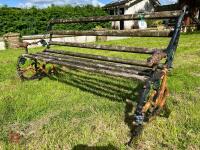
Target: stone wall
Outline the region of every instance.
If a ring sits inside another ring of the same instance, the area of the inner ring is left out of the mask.
[[[18,48],[19,48],[20,38],[20,34],[18,33],[8,33],[3,36],[3,37],[5,44],[6,48],[15,48],[13,49]]]

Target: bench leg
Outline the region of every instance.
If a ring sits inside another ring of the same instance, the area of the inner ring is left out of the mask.
[[[18,58],[17,65],[17,72],[19,76],[21,79],[22,80],[29,80],[40,79],[44,77],[45,76],[46,76],[45,64],[43,64],[39,63],[36,59],[30,59],[23,56],[21,56]]]
[[[166,99],[169,94],[169,91],[167,87],[167,69],[163,69],[161,73],[154,78],[154,79],[150,81],[150,80],[146,82],[143,88],[142,94],[138,103],[137,106],[135,113],[134,124],[139,125],[143,125],[144,122],[148,122],[152,117],[157,115],[161,111],[164,106],[166,102]]]
[[[134,119],[134,124],[137,125],[142,125],[144,121],[145,117],[144,113],[143,112],[143,108],[144,106],[147,102],[148,96],[150,92],[151,86],[151,81],[147,81],[144,86],[143,89],[141,96],[136,108]]]

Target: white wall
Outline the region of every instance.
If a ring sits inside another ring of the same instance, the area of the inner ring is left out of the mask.
[[[108,36],[107,39],[107,41],[110,41],[117,40],[131,38],[129,37],[122,37],[112,36]]]
[[[126,9],[125,10],[125,15],[130,14],[135,14],[142,11],[143,12],[150,12],[154,10],[153,5],[148,1],[150,0],[144,0],[140,2],[132,6],[131,6]],[[124,28],[127,29],[133,29],[134,26],[138,27],[138,25],[137,21],[124,21]],[[113,22],[112,23],[112,27],[115,29],[120,29],[120,23],[119,21],[115,21]],[[131,2],[127,3],[128,7],[133,1],[129,1]],[[118,12],[115,12],[115,15],[118,15],[119,10],[118,8]]]
[[[140,2],[135,5],[130,7],[126,10],[125,11],[125,15],[128,14],[135,14],[139,12],[149,12],[153,11],[153,7],[151,3],[150,4],[149,0],[144,0]],[[124,25],[125,27],[125,29],[132,29],[134,25],[135,26],[138,27],[138,21],[125,21]]]
[[[113,21],[112,24],[112,28],[115,29],[120,29],[120,22],[118,21]],[[119,15],[119,7],[118,9],[114,9],[114,15]]]
[[[55,41],[68,42],[82,43],[93,42],[97,41],[96,40],[96,36],[73,36],[75,37],[70,37],[58,38],[54,38],[51,40]]]
[[[76,37],[71,36],[70,37],[66,37],[52,38],[53,41],[66,42],[82,43],[93,42],[97,41],[96,40],[96,36],[74,36]],[[26,40],[26,39],[25,37],[23,41],[30,42],[28,43],[36,42],[40,39],[28,40],[30,39]],[[37,44],[39,45],[32,45],[28,47],[34,47],[41,46],[41,44]],[[48,42],[50,40],[48,39],[44,39]]]
[[[5,50],[5,44],[3,40],[1,41],[0,39],[0,50]]]
[[[91,42],[96,42],[96,36],[77,36],[73,37],[71,36],[69,37],[57,37],[52,39],[53,41],[66,42],[84,43]],[[41,38],[41,36],[39,35],[37,36],[33,35],[35,36],[24,36],[22,37],[23,41],[29,42],[30,43],[39,41]],[[112,36],[108,36],[107,39],[107,41],[116,40],[125,39],[130,37],[122,37]],[[5,50],[5,44],[3,40],[0,40],[0,50]],[[34,45],[28,46],[31,48],[35,47],[39,47],[42,46],[40,43],[36,45]],[[34,37],[34,40],[29,40],[33,37]],[[44,39],[48,42],[50,40],[48,39]]]
[[[81,43],[96,42],[96,36],[78,36],[74,37],[70,37],[56,38],[51,39],[54,41],[62,42],[66,42]],[[117,40],[129,38],[130,37],[125,37],[111,36],[107,36],[107,41]],[[24,40],[22,41],[26,41],[30,43],[33,42],[35,42],[41,39],[35,39],[33,40]],[[29,46],[30,48],[33,47],[43,46],[41,44]],[[48,42],[50,40],[48,39],[44,39]]]
[[[112,28],[115,29],[120,29],[120,22],[118,21],[113,21],[112,24]]]

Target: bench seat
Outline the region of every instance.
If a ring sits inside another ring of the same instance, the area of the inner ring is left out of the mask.
[[[136,79],[144,82],[145,81],[150,78],[151,75],[154,69],[150,66],[148,66],[147,62],[139,60],[131,60],[123,59],[112,57],[108,57],[96,55],[89,54],[77,53],[66,51],[56,50],[46,49],[45,51],[33,54],[24,54],[25,57],[39,60],[43,61],[47,63],[51,63],[59,65],[62,65],[71,68],[100,73],[104,73],[110,75],[128,78]]]

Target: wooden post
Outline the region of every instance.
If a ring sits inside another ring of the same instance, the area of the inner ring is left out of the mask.
[[[107,41],[107,36],[96,36],[96,41],[98,42],[102,42]],[[106,29],[101,28],[99,29],[92,29],[95,31],[102,31]]]

